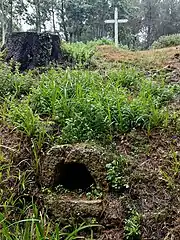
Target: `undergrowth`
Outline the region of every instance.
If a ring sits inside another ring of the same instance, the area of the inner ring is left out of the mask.
[[[78,67],[86,67],[90,66],[91,63],[92,65],[93,58],[95,54],[96,46],[96,44],[90,42],[87,44],[80,42],[78,43],[63,43],[63,48],[69,56],[70,57],[73,59]]]
[[[143,74],[139,74],[135,69],[123,67],[120,71],[112,71],[107,76],[103,76],[96,72],[77,70],[56,70],[52,69],[47,72],[42,74],[38,80],[38,84],[30,88],[24,97],[20,96],[21,89],[17,91],[17,94],[5,101],[8,109],[6,115],[6,119],[21,130],[22,130],[29,136],[37,138],[42,131],[49,133],[55,132],[56,140],[60,143],[69,143],[90,140],[94,140],[106,142],[111,141],[114,134],[128,132],[135,128],[147,129],[149,131],[154,128],[162,125],[164,121],[168,119],[168,113],[165,108],[166,104],[178,94],[179,88],[175,86],[167,85],[162,81],[158,82],[147,80]]]
[[[5,213],[1,212],[0,215],[0,240],[34,240],[32,239],[40,240],[47,240],[45,239],[54,240],[58,240],[62,239],[67,240],[72,240],[80,238],[84,235],[80,234],[89,229],[91,238],[88,239],[93,239],[93,228],[100,226],[96,224],[85,224],[85,223],[78,225],[73,226],[69,225],[61,228],[59,225],[52,222],[47,218],[47,215],[42,212],[40,212],[35,204],[28,206],[24,206],[24,210],[21,210],[26,217],[26,218],[14,221],[7,219]],[[7,208],[11,208],[13,206],[7,206]]]
[[[156,41],[152,44],[152,48],[157,49],[169,47],[176,46],[180,45],[180,34],[170,34],[172,35],[168,35],[162,36]]]
[[[16,197],[16,192],[23,194],[26,192],[26,182],[31,180],[26,174],[34,173],[38,176],[39,160],[39,152],[44,152],[44,144],[48,150],[50,145],[91,141],[100,142],[101,145],[111,143],[116,136],[138,129],[146,131],[149,137],[151,132],[154,128],[167,127],[172,120],[171,114],[168,110],[168,103],[176,98],[179,94],[179,86],[165,83],[164,77],[160,75],[157,79],[148,77],[144,74],[131,67],[121,66],[121,69],[108,71],[103,74],[98,71],[85,70],[81,68],[89,65],[93,59],[97,44],[103,44],[103,41],[95,43],[91,42],[87,44],[80,43],[76,44],[65,44],[64,47],[69,54],[76,60],[77,65],[75,69],[68,69],[64,70],[60,68],[47,70],[40,74],[34,71],[26,73],[19,73],[17,68],[12,74],[11,68],[3,64],[0,67],[0,117],[1,121],[8,123],[26,134],[32,143],[32,148],[34,164],[29,172],[21,171],[17,168],[13,169],[15,176],[10,175],[12,166],[6,162],[2,154],[0,154],[0,184],[1,188],[0,195],[0,239],[67,239],[76,239],[80,231],[90,227],[90,229],[95,225],[87,224],[73,227],[69,226],[62,228],[58,225],[51,223],[46,214],[38,210],[35,204],[28,205],[22,200],[19,208],[19,201]],[[127,162],[124,157],[120,155],[117,159],[106,165],[107,175],[107,179],[113,191],[119,191],[125,187],[129,187],[124,177],[124,171]],[[172,158],[171,165],[172,171],[167,171],[167,169],[160,169],[160,173],[161,177],[168,187],[173,189],[179,173],[179,164],[178,157],[172,149]],[[140,216],[136,211],[132,211],[125,222],[125,229],[126,239],[138,239],[140,234]],[[98,189],[94,189],[91,193],[87,194],[87,198],[101,198],[102,192]],[[11,188],[11,182],[15,188]]]

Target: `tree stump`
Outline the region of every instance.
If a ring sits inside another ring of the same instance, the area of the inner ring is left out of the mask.
[[[5,47],[7,50],[7,54],[5,58],[5,62],[10,62],[12,60],[19,63],[20,65],[20,71],[22,71],[36,68],[37,67],[47,66],[49,64],[53,62],[57,63],[65,61],[62,49],[60,47],[60,39],[58,35],[54,35],[49,33],[41,33],[39,34],[35,32],[15,32],[17,33],[13,33],[7,37],[7,41],[6,42]]]

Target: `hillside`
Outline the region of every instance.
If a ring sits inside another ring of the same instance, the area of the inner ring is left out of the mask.
[[[179,46],[160,49],[155,49],[143,51],[132,51],[120,49],[118,49],[109,45],[100,45],[102,46],[98,46],[98,51],[100,55],[106,62],[114,64],[121,63],[125,63],[129,64],[130,63],[146,69],[160,69],[164,67],[166,67],[179,68],[180,48]]]
[[[99,45],[93,42],[89,45],[78,44],[65,47],[77,61],[75,68],[62,69],[52,67],[43,72],[36,70],[19,74],[18,69],[12,73],[11,68],[0,62],[0,117],[0,191],[0,239],[42,239],[80,239],[118,240],[125,239],[163,240],[180,239],[180,104],[180,51],[179,47],[145,51],[133,51],[118,49],[110,45]]]

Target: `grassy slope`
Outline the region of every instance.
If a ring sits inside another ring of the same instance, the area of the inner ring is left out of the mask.
[[[179,104],[178,99],[174,99],[173,101],[169,102],[167,123],[164,122],[154,128],[146,129],[136,127],[128,133],[117,134],[116,129],[108,128],[109,124],[108,121],[106,131],[111,133],[110,139],[113,138],[113,146],[119,154],[123,154],[128,159],[127,174],[126,181],[129,186],[123,193],[118,194],[121,199],[124,208],[125,216],[123,220],[125,224],[125,233],[127,239],[134,239],[132,234],[137,237],[139,230],[139,216],[141,219],[141,239],[179,239],[180,225],[180,198],[180,165],[179,156],[180,148],[179,143],[180,139],[179,134]],[[16,217],[16,211],[11,209],[9,205],[16,205],[14,197],[22,195],[28,195],[28,191],[32,192],[36,192],[38,187],[35,183],[34,169],[28,165],[33,158],[35,152],[31,152],[31,148],[32,140],[31,135],[34,130],[30,125],[25,135],[11,127],[7,127],[4,121],[6,111],[5,106],[1,109],[4,117],[1,121],[0,131],[1,141],[1,150],[0,154],[2,179],[1,186],[5,194],[1,194],[2,213],[0,221],[0,234],[4,234],[4,239],[11,239],[7,229],[6,218],[10,221]],[[173,56],[179,52],[176,48],[138,52],[132,52],[124,50],[119,50],[110,46],[99,46],[97,64],[100,70],[108,83],[105,88],[108,97],[112,97],[114,90],[110,84],[113,80],[107,81],[105,72],[114,69],[119,69],[121,63],[136,65],[139,68],[148,71],[154,69],[158,70],[170,65],[170,67],[176,69],[175,82],[179,81],[177,72],[179,67],[179,62],[178,57]],[[91,81],[91,77],[89,77],[85,85],[93,87],[94,95],[90,94],[88,88],[84,91],[83,81],[78,82],[78,88],[76,94],[81,95],[85,94],[89,101],[95,98],[98,103],[97,113],[101,112],[104,97],[100,90],[101,86]],[[49,230],[47,220],[37,214],[35,207],[29,208],[22,202],[23,207],[17,207],[24,210],[20,213],[21,219],[25,216],[30,218],[35,217],[41,220],[42,226],[37,226],[36,235],[39,236],[42,231],[53,239],[57,239]],[[130,92],[124,93],[123,97],[128,98],[127,106],[132,104],[132,99],[136,99],[137,91],[136,87],[137,81],[132,83],[134,88],[130,88]],[[38,125],[41,120],[50,122],[56,115],[56,109],[54,107],[53,112],[49,120],[47,116],[39,118],[33,118],[33,123],[37,121]],[[34,97],[39,97],[44,89],[40,89],[35,86],[34,93]],[[115,232],[107,230],[104,235],[109,237],[110,240]],[[78,103],[81,108],[80,111],[87,111],[82,102],[82,98]],[[9,197],[9,192],[13,193],[12,199],[6,200],[6,194]],[[32,223],[26,226],[27,230],[34,227]],[[77,133],[72,132],[69,137],[77,137]],[[71,104],[79,100],[73,96]],[[13,118],[13,121],[17,124],[16,127],[22,125]],[[174,83],[171,77],[168,80],[168,84]],[[126,73],[120,79],[121,84],[124,84],[123,80]],[[103,84],[100,75],[96,79]],[[61,79],[59,84],[60,88],[64,86]],[[76,72],[71,78],[76,80]],[[111,104],[118,99],[113,97]],[[160,77],[155,77],[154,81],[157,82]],[[89,134],[93,136],[93,127]],[[28,118],[33,117],[30,111]],[[84,135],[80,134],[80,138],[84,139]],[[86,119],[85,125],[91,120]],[[39,147],[43,144],[39,140]],[[71,124],[66,130],[71,129]],[[107,148],[112,148],[111,143]],[[46,100],[50,92],[47,92]],[[65,79],[66,86],[69,86]],[[79,118],[76,123],[79,125]],[[30,134],[27,139],[26,134]],[[16,229],[20,236],[20,231]],[[47,78],[43,79],[46,83]],[[43,136],[38,135],[39,139]],[[95,124],[102,119],[100,118]],[[117,231],[121,232],[122,228]],[[129,76],[126,80],[130,80]],[[40,237],[36,239],[44,239]],[[26,232],[23,232],[25,237]]]
[[[166,128],[162,126],[156,129],[153,129],[149,135],[146,131],[138,130],[134,130],[129,133],[119,137],[117,141],[117,148],[121,154],[123,153],[130,161],[130,176],[129,180],[130,189],[127,194],[124,195],[126,204],[135,205],[141,215],[141,225],[142,239],[180,239],[180,185],[180,157],[179,132],[176,126],[179,120],[179,101],[178,99],[173,102],[169,103],[168,110],[171,114],[175,114],[177,119],[176,124],[172,123]],[[180,81],[179,74],[180,65],[179,56],[180,51],[178,47],[174,47],[155,50],[133,52],[126,50],[121,50],[107,46],[99,46],[98,49],[101,60],[106,62],[108,67],[117,68],[122,63],[134,65],[141,69],[145,69],[145,71],[154,71],[165,70],[165,76],[168,75],[168,70],[171,72],[167,81],[171,84]],[[175,74],[172,73],[174,70]]]
[[[111,67],[114,65],[118,63],[125,63],[129,64],[129,63],[137,66],[142,67],[148,70],[153,69],[157,69],[165,67],[169,66],[167,65],[173,66],[179,68],[180,64],[178,60],[179,55],[176,59],[174,54],[179,54],[180,50],[179,51],[179,47],[172,47],[168,48],[151,50],[141,51],[132,51],[120,49],[107,45],[103,45],[98,47],[98,51],[102,59],[103,58]]]

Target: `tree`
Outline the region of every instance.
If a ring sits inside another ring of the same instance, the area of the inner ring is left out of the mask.
[[[1,0],[0,11],[1,26],[2,38],[2,45],[4,45],[5,41],[6,33],[11,34],[14,29],[18,27],[17,18],[24,10],[24,8],[23,1],[17,0]],[[21,8],[21,12],[20,10]]]
[[[50,10],[49,12],[50,6],[50,2],[47,0],[27,0],[29,9],[30,8],[31,10],[32,8],[31,12],[27,11],[26,16],[26,22],[30,25],[35,25],[35,28],[38,33],[40,33],[43,27],[45,31],[46,29],[46,21],[49,21],[50,19]]]

